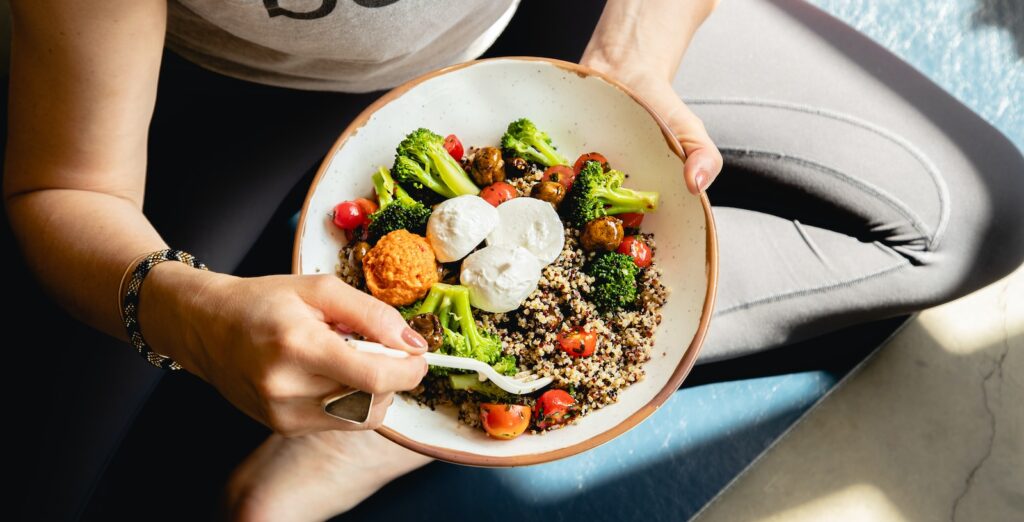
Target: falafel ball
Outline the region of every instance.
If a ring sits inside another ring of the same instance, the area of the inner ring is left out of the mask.
[[[431,286],[439,280],[437,263],[432,249],[426,238],[402,229],[391,232],[381,238],[364,256],[362,262],[366,285],[373,296],[393,306],[405,306],[413,303],[425,296]]]

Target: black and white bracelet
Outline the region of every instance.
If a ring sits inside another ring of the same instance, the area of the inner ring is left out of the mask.
[[[178,261],[198,269],[208,270],[207,266],[189,253],[171,248],[151,253],[138,262],[133,271],[124,291],[124,295],[121,301],[121,313],[128,337],[131,343],[146,360],[157,367],[169,370],[178,370],[183,368],[169,357],[158,354],[151,349],[144,339],[138,319],[139,299],[143,281],[153,267],[165,261]]]

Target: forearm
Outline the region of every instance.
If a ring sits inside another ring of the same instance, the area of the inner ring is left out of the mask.
[[[140,255],[167,247],[142,213],[146,168],[147,130],[153,110],[165,28],[166,4],[164,0],[84,0],[70,3],[57,0],[12,1],[12,32],[7,143],[2,187],[10,222],[27,261],[50,294],[71,313],[89,325],[116,337],[126,337],[117,305],[118,287],[126,268]],[[149,343],[180,344],[156,335],[163,323],[175,322],[174,311],[149,329],[145,315],[176,304],[174,295],[155,297],[147,295],[175,270],[157,266],[142,287],[140,317]]]
[[[168,247],[134,202],[113,195],[81,190],[47,189],[10,196],[6,203],[10,222],[26,260],[50,295],[76,318],[103,332],[123,340],[127,337],[117,304],[119,285],[126,269],[140,255]],[[162,263],[154,268],[145,280],[140,297],[139,318],[148,343],[159,353],[170,356],[195,374],[199,366],[197,342],[191,329],[189,316],[195,309],[193,300],[214,277],[225,277],[194,269],[180,263]]]
[[[604,72],[614,71],[619,78],[631,74],[660,77],[669,80],[673,77],[694,34],[717,4],[719,0],[609,0],[580,62]]]
[[[132,202],[112,195],[82,190],[46,189],[15,195],[6,201],[11,224],[27,261],[50,294],[72,314],[87,324],[116,337],[126,338],[117,307],[117,290],[123,273],[130,262],[140,254],[165,248],[164,242]]]

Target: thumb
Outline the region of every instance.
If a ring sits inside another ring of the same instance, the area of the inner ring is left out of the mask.
[[[705,191],[721,171],[722,159],[718,150],[712,144],[711,148],[701,147],[683,147],[686,154],[684,169],[684,177],[688,189],[694,194],[699,194]],[[677,138],[682,143],[682,139]]]
[[[659,110],[685,153],[684,177],[688,190],[695,195],[704,192],[722,170],[723,161],[720,152],[709,135],[702,121],[678,96],[669,86],[662,95],[657,97]]]
[[[339,329],[353,331],[389,347],[404,350],[417,356],[427,350],[427,342],[419,333],[412,329],[395,308],[368,294],[354,288],[333,276],[325,276],[329,278],[313,285],[316,300],[327,321],[336,325]]]

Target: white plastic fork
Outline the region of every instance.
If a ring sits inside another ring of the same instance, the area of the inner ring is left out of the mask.
[[[430,365],[466,370],[477,371],[481,381],[489,379],[497,386],[506,391],[513,394],[525,394],[534,392],[554,382],[552,377],[535,378],[527,380],[536,375],[531,375],[517,379],[510,378],[497,372],[494,368],[482,361],[470,358],[453,356],[431,352],[426,352],[422,355]],[[345,340],[358,351],[379,354],[396,358],[404,358],[409,356],[408,352],[387,347],[381,344],[374,342],[354,339],[346,336]]]

